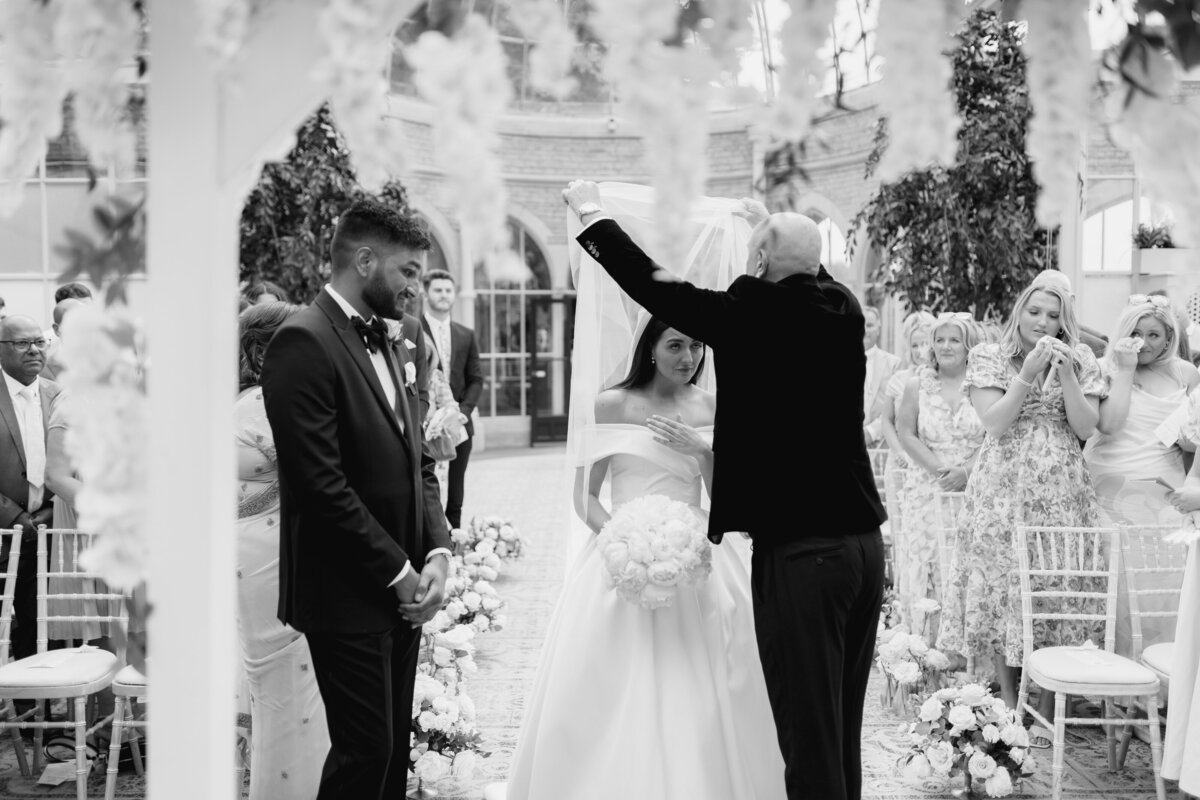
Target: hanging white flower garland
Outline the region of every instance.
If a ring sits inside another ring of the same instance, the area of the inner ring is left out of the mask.
[[[781,53],[784,64],[774,108],[769,118],[769,129],[773,134],[786,141],[801,141],[809,131],[825,65],[820,56],[821,49],[829,39],[837,8],[837,0],[790,0],[791,11],[780,30]]]
[[[345,137],[359,182],[370,191],[378,191],[390,177],[403,173],[403,143],[398,141],[396,128],[388,125],[386,118],[389,88],[385,71],[391,54],[390,28],[392,0],[329,0],[329,4],[319,17],[319,29],[328,49],[318,73],[329,88],[331,110],[340,130]]]
[[[1028,57],[1027,76],[1032,112],[1027,139],[1027,150],[1039,191],[1036,212],[1038,224],[1049,229],[1061,223],[1064,215],[1072,213],[1078,184],[1077,171],[1082,142],[1090,121],[1090,89],[1095,73],[1088,28],[1088,3],[1084,0],[1055,0],[1023,4],[1022,11],[1029,23],[1024,48]]]
[[[574,34],[564,19],[562,6],[555,0],[511,0],[509,6],[513,20],[528,40],[534,44],[529,56],[529,81],[534,88],[555,97],[564,97],[573,90],[575,83],[568,75],[577,42]]]
[[[885,64],[879,97],[880,110],[888,121],[889,143],[876,173],[884,181],[893,181],[910,170],[927,168],[931,163],[953,165],[957,150],[957,134],[960,124],[952,87],[953,69],[946,52],[954,44],[952,36],[962,17],[962,5],[951,6],[942,0],[910,0],[902,4],[892,0],[882,4],[879,14],[877,49]]]
[[[4,33],[5,54],[0,63],[0,216],[11,216],[19,206],[23,197],[23,185],[35,172],[49,140],[59,137],[62,130],[62,108],[66,93],[66,82],[57,61],[58,49],[55,40],[55,26],[61,6],[56,2],[43,3],[26,0],[7,0],[0,3],[0,28]]]

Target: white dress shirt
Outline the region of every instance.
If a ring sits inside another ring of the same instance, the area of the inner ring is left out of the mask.
[[[373,353],[368,352],[369,358],[378,376],[387,399],[394,412],[396,408],[396,390],[382,350],[378,350]],[[332,286],[327,284],[324,288],[343,311],[351,319],[363,317]],[[412,569],[411,562],[406,562],[399,574],[388,586],[393,586],[406,578]],[[446,548],[435,548],[426,555],[426,562],[438,555],[444,555],[449,559],[452,552]],[[403,432],[405,427],[401,416],[397,414],[397,420]]]
[[[4,376],[8,391],[11,396],[25,453],[26,475],[29,484],[28,511],[32,513],[41,507],[44,499],[45,470],[46,466],[45,425],[40,396],[40,381],[36,379],[26,387],[6,372]]]

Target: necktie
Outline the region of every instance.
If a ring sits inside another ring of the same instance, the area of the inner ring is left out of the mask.
[[[450,368],[451,345],[450,332],[450,327],[448,322],[441,322],[437,328],[437,345],[443,371],[448,375]]]
[[[383,320],[374,315],[369,323],[356,315],[351,321],[356,330],[363,339],[369,353],[373,354],[378,350],[382,350],[387,344],[387,327]]]
[[[45,437],[40,400],[32,384],[24,388],[19,393],[23,399],[21,412],[23,424],[22,436],[26,457],[26,474],[29,485],[29,511],[35,511],[41,507],[44,497],[44,489],[46,460]]]

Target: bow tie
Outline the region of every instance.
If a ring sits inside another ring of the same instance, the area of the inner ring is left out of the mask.
[[[381,350],[387,345],[387,324],[377,316],[373,316],[369,323],[356,315],[351,321],[355,329],[362,338],[369,353],[374,354],[377,350]]]

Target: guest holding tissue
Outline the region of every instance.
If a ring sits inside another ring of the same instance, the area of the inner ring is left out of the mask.
[[[1034,284],[1020,294],[998,344],[980,344],[971,350],[964,385],[987,434],[966,487],[966,502],[957,536],[951,583],[946,587],[938,643],[945,652],[976,655],[980,667],[993,657],[1004,701],[1012,708],[1017,703],[1017,673],[1022,661],[1022,619],[1015,539],[1017,526],[1095,526],[1101,517],[1079,442],[1095,432],[1105,384],[1093,352],[1079,342],[1075,313],[1069,296],[1059,286]],[[1099,642],[1093,623],[1035,623],[1037,645],[1075,644],[1089,637]],[[1047,691],[1041,711],[1050,717],[1053,695]],[[1048,746],[1050,736],[1039,729],[1037,745]]]

